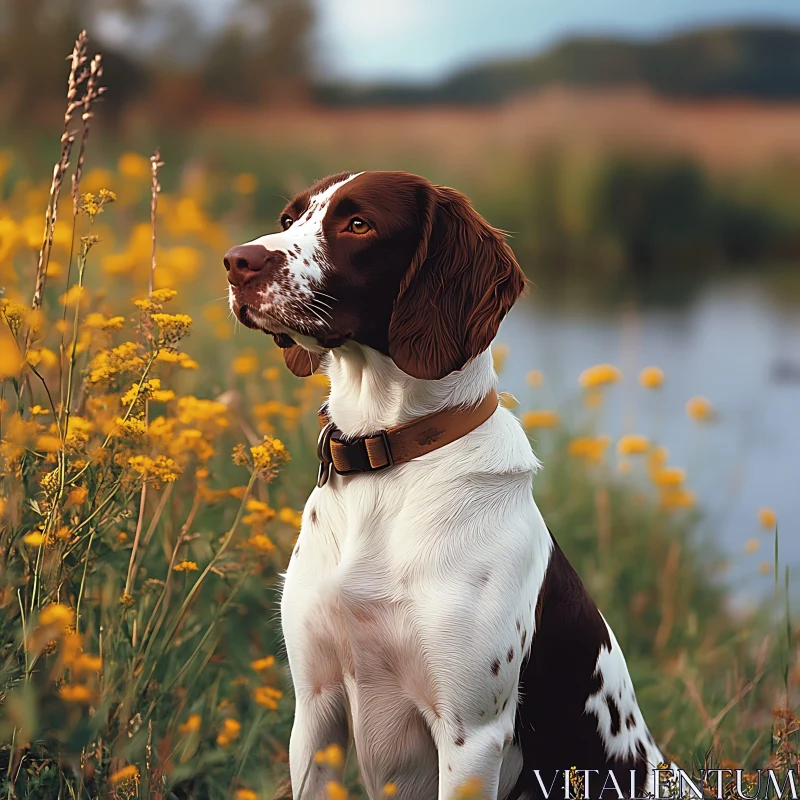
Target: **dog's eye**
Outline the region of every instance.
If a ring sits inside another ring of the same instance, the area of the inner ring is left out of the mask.
[[[293,223],[293,219],[288,215],[283,215],[280,220],[281,225],[283,230],[287,230]]]
[[[365,222],[359,218],[353,218],[350,222],[347,229],[349,231],[356,234],[362,234],[366,233],[370,230],[370,226]]]

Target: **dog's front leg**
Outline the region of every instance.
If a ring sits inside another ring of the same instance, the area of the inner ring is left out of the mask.
[[[504,749],[508,738],[500,719],[491,723],[467,730],[453,726],[442,725],[435,738],[438,752],[439,768],[439,800],[453,800],[469,790],[466,796],[488,800],[497,800]]]
[[[291,780],[294,800],[322,800],[328,797],[326,786],[329,781],[343,781],[345,759],[348,740],[348,725],[343,685],[333,685],[316,690],[298,692],[295,715],[290,740],[289,757]],[[323,753],[317,760],[317,753]]]

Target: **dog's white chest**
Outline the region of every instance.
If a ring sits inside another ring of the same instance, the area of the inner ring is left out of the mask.
[[[377,505],[373,498],[348,496],[346,503],[332,488],[328,491],[314,492],[305,511],[303,528],[287,572],[282,607],[285,636],[302,642],[302,650],[314,653],[314,662],[307,674],[313,684],[321,684],[338,674],[345,682],[352,704],[371,685],[380,685],[397,691],[399,682],[415,684],[414,676],[424,670],[419,635],[414,622],[419,610],[419,577],[410,569],[416,548],[414,531],[410,531],[404,544],[398,545],[404,518],[401,508],[384,503]],[[411,692],[417,691],[413,686],[405,686]]]

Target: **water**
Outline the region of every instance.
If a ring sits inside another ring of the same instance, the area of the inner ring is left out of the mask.
[[[583,368],[607,361],[623,369],[623,383],[610,387],[595,430],[615,439],[624,432],[649,435],[670,449],[669,464],[687,468],[687,486],[697,492],[703,517],[698,536],[709,538],[728,559],[728,580],[739,603],[747,605],[773,590],[774,577],[760,574],[759,564],[773,561],[773,536],[760,528],[757,517],[760,507],[774,508],[779,518],[781,571],[786,563],[796,576],[800,567],[800,309],[780,302],[757,278],[713,282],[680,308],[652,308],[589,312],[584,308],[554,307],[539,293],[521,301],[503,323],[497,340],[511,347],[501,378],[501,387],[520,399],[521,409],[553,407],[573,419],[580,393],[577,380]],[[685,402],[695,394],[709,398],[719,414],[719,421],[701,426],[686,417]],[[638,386],[639,369],[653,364],[665,370],[666,382],[659,392],[649,392]],[[534,391],[525,384],[525,374],[534,367],[544,372],[544,387]],[[744,552],[748,539],[759,539],[760,547],[756,553]],[[794,591],[800,590],[800,579],[793,581]],[[611,444],[608,457],[616,458]]]

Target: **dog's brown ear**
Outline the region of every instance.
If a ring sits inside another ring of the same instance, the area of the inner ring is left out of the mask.
[[[423,221],[423,234],[420,246],[405,276],[395,303],[389,329],[389,353],[393,360],[403,371],[417,378],[438,379],[464,367],[469,361],[487,348],[495,336],[501,321],[524,289],[524,275],[502,233],[492,227],[473,209],[465,196],[455,190],[443,187],[431,187],[429,201]]]
[[[316,372],[320,364],[320,355],[309,351],[293,342],[290,338],[284,335],[273,335],[275,342],[282,350],[283,355],[286,365],[295,376],[302,377],[307,377]]]

